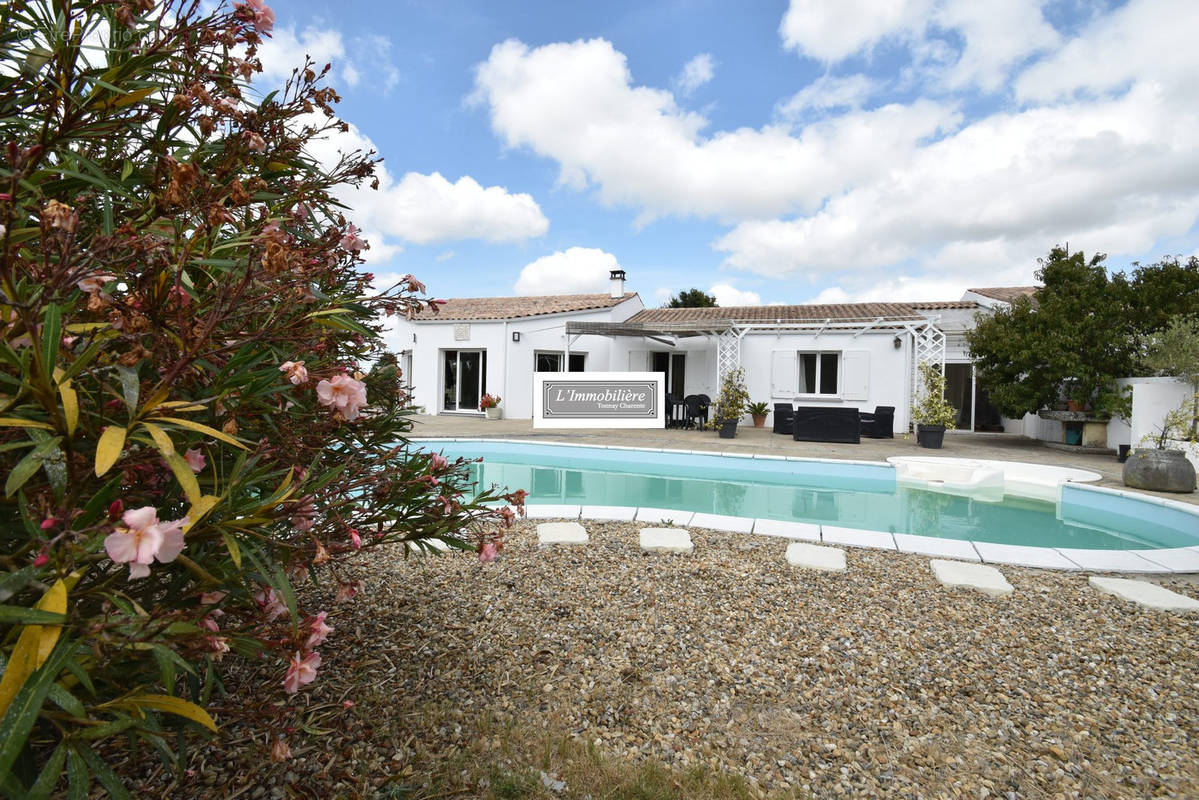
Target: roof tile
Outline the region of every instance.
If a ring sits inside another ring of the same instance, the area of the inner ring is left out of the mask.
[[[724,322],[759,323],[770,323],[779,321],[846,320],[866,320],[878,318],[919,318],[912,305],[901,303],[852,303],[848,304],[800,305],[774,305],[731,307],[680,308],[658,308],[641,310],[627,321],[633,323]]]
[[[625,293],[621,298],[613,298],[607,294],[586,294],[508,297],[454,298],[446,300],[437,314],[425,309],[414,318],[419,321],[489,320],[539,316],[549,314],[603,309],[613,307],[636,296],[636,293]]]

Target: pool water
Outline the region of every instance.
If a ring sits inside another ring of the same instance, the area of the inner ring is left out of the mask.
[[[1045,547],[1117,550],[1199,546],[1199,515],[1176,507],[1067,485],[1058,503],[1007,496],[1001,503],[898,485],[891,465],[847,462],[801,461],[478,440],[421,442],[418,446],[454,457],[484,460],[471,466],[473,479],[481,488],[493,485],[529,491],[528,503],[644,507],[819,524],[965,540]]]

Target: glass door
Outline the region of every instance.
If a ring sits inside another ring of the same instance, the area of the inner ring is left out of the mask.
[[[477,412],[480,398],[485,392],[486,350],[446,350],[444,354],[444,383],[443,402],[445,411],[464,411]]]

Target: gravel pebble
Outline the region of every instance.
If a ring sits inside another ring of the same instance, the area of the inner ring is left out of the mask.
[[[820,797],[1094,797],[1199,796],[1199,661],[1194,648],[1199,616],[1149,611],[1088,588],[1085,575],[1002,567],[1016,593],[1000,599],[939,586],[924,557],[859,549],[847,549],[848,572],[836,574],[794,569],[785,564],[783,540],[691,529],[696,551],[689,555],[645,555],[639,550],[637,523],[587,522],[590,546],[538,550],[534,523],[524,522],[511,531],[500,559],[487,565],[464,553],[405,559],[398,548],[380,552],[361,570],[368,589],[356,600],[336,607],[318,681],[292,701],[316,733],[289,732],[293,760],[272,765],[267,738],[235,723],[190,758],[196,777],[177,783],[149,761],[122,765],[142,793],[184,798],[231,797],[229,786],[247,787],[249,797],[281,784],[303,796],[371,796],[389,780],[415,784],[461,749],[502,751],[495,723],[577,737],[615,756],[732,771],[767,791],[795,786]],[[261,695],[261,677],[248,673],[230,689]],[[1191,597],[1199,596],[1194,580],[1154,579]]]

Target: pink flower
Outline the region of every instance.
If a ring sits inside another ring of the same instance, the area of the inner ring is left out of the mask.
[[[309,530],[313,527],[315,510],[311,497],[305,497],[294,506],[289,519],[292,525],[298,530],[305,532]]]
[[[431,455],[430,467],[430,471],[433,472],[442,470],[446,468],[448,464],[448,460],[441,455],[436,453]]]
[[[299,361],[295,362],[287,361],[278,367],[280,371],[286,373],[286,378],[294,385],[300,385],[308,382],[308,375],[304,361]]]
[[[344,374],[333,377],[333,381],[323,380],[317,384],[317,392],[319,403],[332,408],[348,421],[352,421],[358,417],[360,408],[367,403],[365,384]]]
[[[277,739],[272,746],[270,758],[272,762],[280,762],[292,758],[292,754],[288,746],[283,739]]]
[[[208,643],[214,653],[217,660],[221,659],[225,653],[229,652],[230,648],[226,637],[210,636],[208,639]]]
[[[262,33],[271,33],[275,20],[275,13],[266,4],[264,0],[246,0],[246,2],[235,2],[234,7],[235,11],[244,7],[249,7],[253,13],[253,23],[256,29]]]
[[[298,650],[291,659],[284,683],[285,690],[290,694],[296,693],[302,685],[310,683],[315,680],[317,668],[321,665],[321,655],[316,652],[309,652],[302,655]]]
[[[362,581],[355,581],[353,582],[339,582],[335,602],[339,603],[345,600],[351,599],[357,595],[364,587]]]
[[[258,153],[264,153],[267,147],[265,140],[259,134],[252,132],[246,132],[245,137],[247,141],[247,146],[250,151]]]
[[[309,215],[309,210],[306,204],[300,201],[292,210],[293,216],[298,220],[305,220]]]
[[[33,563],[33,567],[40,567],[44,566],[49,563],[50,559],[49,555],[45,551],[36,556]]]
[[[84,277],[76,282],[76,286],[82,291],[89,294],[99,292],[107,283],[116,279],[114,275],[100,272],[96,272]]]
[[[355,550],[361,549],[362,545],[361,537],[356,529],[351,528],[348,532]]]
[[[264,592],[260,591],[255,594],[255,599],[262,610],[268,621],[272,621],[280,616],[288,612],[287,606],[279,597],[272,587]]]
[[[328,612],[322,611],[313,618],[309,625],[311,632],[305,644],[305,648],[310,650],[318,646],[324,642],[328,634],[335,630],[324,623]]]
[[[361,231],[352,223],[348,225],[347,231],[339,242],[343,248],[356,252],[361,251],[367,244],[357,236]]]
[[[184,455],[184,459],[193,472],[198,473],[202,471],[205,467],[206,463],[205,457],[201,451],[197,448],[187,449]]]
[[[201,620],[199,626],[214,633],[219,632],[220,628],[216,618],[216,613],[210,613]]]
[[[494,542],[486,542],[480,549],[478,557],[481,563],[487,563],[495,560],[498,554],[498,545]]]
[[[206,605],[210,605],[218,603],[229,593],[220,590],[216,591],[202,593],[200,597],[201,604]]]
[[[162,563],[173,561],[184,548],[184,536],[182,527],[188,523],[188,517],[168,522],[159,522],[155,508],[148,506],[123,512],[122,521],[124,525],[105,538],[105,549],[110,558],[117,563],[130,563],[130,579],[149,576],[149,565],[156,559]]]

